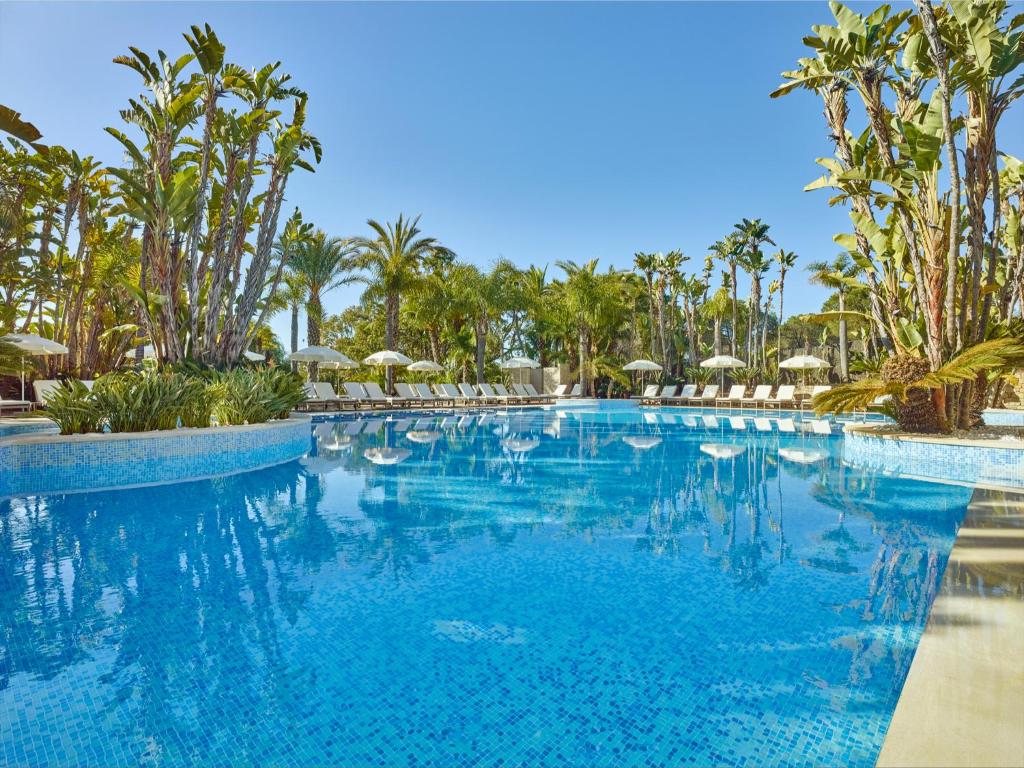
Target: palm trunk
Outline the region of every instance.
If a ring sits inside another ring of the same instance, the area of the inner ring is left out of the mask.
[[[734,357],[737,350],[738,312],[737,297],[736,266],[735,262],[730,264],[731,278],[732,303],[731,332],[731,353]]]
[[[777,363],[781,363],[782,359],[782,335],[783,313],[784,291],[785,269],[780,269],[779,292],[779,306],[777,336]]]
[[[839,342],[840,374],[841,378],[844,382],[848,380],[849,374],[848,346],[847,329],[847,321],[841,318],[839,321]],[[839,293],[839,306],[840,312],[845,312],[845,292],[841,290]]]
[[[486,315],[480,314],[475,321],[475,350],[476,376],[477,384],[483,383],[485,375],[487,330],[487,324]]]

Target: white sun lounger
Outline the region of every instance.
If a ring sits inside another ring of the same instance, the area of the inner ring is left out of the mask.
[[[525,400],[524,396],[518,393],[510,393],[502,383],[494,383],[493,388],[496,396],[502,401],[508,403],[521,403]]]
[[[527,396],[539,402],[553,402],[556,398],[552,395],[546,394],[538,392],[532,383],[529,383],[521,385]]]
[[[770,397],[772,385],[757,385],[752,395],[748,397],[742,397],[740,403],[741,407],[748,405],[753,407],[764,406],[766,400]]]
[[[315,382],[312,385],[316,398],[315,402],[323,404],[325,408],[330,405],[340,409],[347,405],[356,406],[350,397],[340,397],[335,391],[332,384],[328,382]]]
[[[383,403],[389,406],[402,405],[408,404],[407,398],[399,397],[393,397],[386,395],[376,382],[363,382],[363,386],[371,402],[379,404]]]
[[[678,385],[673,384],[671,385],[665,385],[659,394],[655,399],[661,403],[665,403],[668,400],[674,397],[678,389]]]
[[[764,404],[779,408],[786,404],[791,406],[795,404],[795,385],[781,385],[778,390],[775,396],[766,399]]]
[[[461,394],[454,384],[449,383],[435,384],[435,390],[438,395],[454,404],[462,403],[463,405],[471,401]]]
[[[458,385],[458,390],[461,394],[464,400],[480,404],[485,403],[485,398],[479,395],[475,390],[474,385],[463,382]]]
[[[715,384],[708,384],[704,389],[700,396],[696,396],[689,398],[689,402],[696,402],[702,404],[713,403],[717,396],[719,389],[719,385]]]
[[[734,403],[738,406],[745,394],[747,388],[743,385],[732,385],[730,388],[729,393],[725,396],[715,398],[715,402],[716,406],[721,403],[731,406]]]
[[[629,399],[638,400],[645,400],[657,397],[659,388],[657,384],[648,384],[641,395],[634,395]]]
[[[694,384],[687,384],[683,386],[678,394],[668,399],[670,403],[679,403],[693,399],[697,391],[698,385]]]

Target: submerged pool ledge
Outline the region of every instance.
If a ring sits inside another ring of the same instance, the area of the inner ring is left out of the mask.
[[[844,428],[843,461],[851,465],[904,477],[957,482],[964,484],[1006,488],[1024,488],[1024,441],[1002,440],[963,440],[940,435],[915,435],[879,431],[884,428],[876,425],[850,424]]]
[[[0,439],[0,497],[19,495],[143,486],[200,479],[252,470],[294,460],[304,455],[310,448],[310,421],[308,417],[295,416],[262,424],[131,433],[71,435],[29,435]]]

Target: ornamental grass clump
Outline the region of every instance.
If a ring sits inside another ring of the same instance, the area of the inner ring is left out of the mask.
[[[209,427],[212,423],[231,425],[262,423],[277,418],[287,418],[292,409],[305,399],[301,377],[283,369],[258,370],[236,369],[225,372],[179,368],[172,370],[110,373],[97,380],[92,391],[79,381],[64,382],[47,400],[47,414],[60,428],[62,434],[96,433],[107,429],[111,432],[138,432],[174,429],[180,427]]]
[[[60,434],[65,435],[94,433],[102,430],[105,419],[103,414],[88,388],[79,380],[64,382],[47,395],[45,404],[48,417],[56,423],[60,430]]]

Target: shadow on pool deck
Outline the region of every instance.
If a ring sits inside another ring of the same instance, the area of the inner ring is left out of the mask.
[[[953,547],[940,592],[934,604],[878,760],[878,766],[1024,766],[1024,494],[977,489]]]

